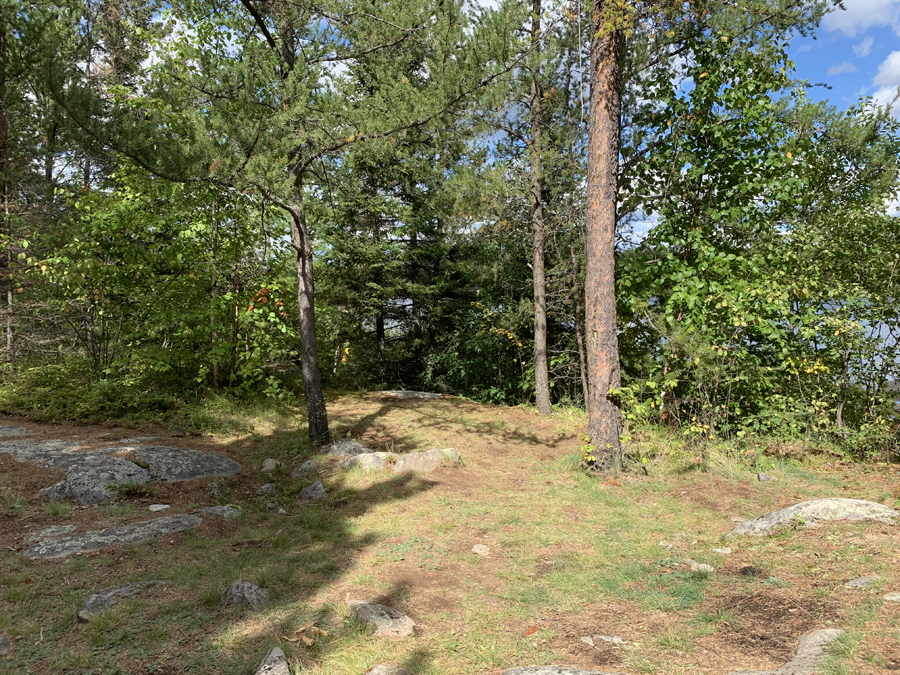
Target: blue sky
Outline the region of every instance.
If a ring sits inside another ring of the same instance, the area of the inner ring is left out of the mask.
[[[827,99],[839,108],[847,108],[864,96],[873,96],[879,103],[889,104],[900,88],[900,0],[844,0],[845,10],[839,9],[825,17],[814,38],[796,37],[790,44],[789,55],[796,65],[796,76],[813,84],[822,83],[829,85],[831,89],[819,86],[809,90],[808,97],[817,100]],[[895,117],[900,118],[900,100],[893,107]]]

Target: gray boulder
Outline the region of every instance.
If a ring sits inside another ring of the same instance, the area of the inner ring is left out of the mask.
[[[232,583],[225,591],[222,596],[222,601],[225,606],[234,606],[244,604],[248,605],[255,610],[262,606],[269,598],[269,591],[264,588],[245,580],[241,579]]]
[[[318,466],[315,460],[307,460],[293,469],[291,473],[291,478],[296,479],[301,479],[313,474],[318,470]]]
[[[802,502],[790,507],[740,523],[730,534],[735,535],[750,535],[759,536],[771,534],[780,526],[814,527],[820,521],[843,520],[872,520],[890,523],[896,522],[900,512],[878,503],[861,500],[841,498],[827,498]]]
[[[352,439],[344,438],[322,447],[319,453],[334,456],[347,456],[372,453],[373,450]]]
[[[119,543],[139,543],[177,532],[196,527],[202,523],[201,518],[188,514],[175,515],[151,520],[65,537],[44,540],[23,550],[23,554],[32,559],[52,559],[95,550]]]
[[[863,588],[871,585],[877,582],[881,578],[878,576],[873,575],[869,576],[864,576],[848,581],[842,585],[845,587],[853,589],[858,588]]]
[[[3,634],[0,634],[0,657],[4,656],[10,652],[13,646],[12,640],[7,636]]]
[[[24,428],[4,425],[0,425],[0,437],[5,437],[28,436],[33,435],[36,433]]]
[[[365,471],[376,471],[385,469],[399,458],[397,454],[385,452],[375,452],[373,453],[350,456],[338,462],[338,466],[343,469],[348,469],[354,467],[358,467]]]
[[[740,671],[732,671],[727,675],[812,675],[818,672],[827,653],[827,648],[832,642],[843,634],[844,630],[834,629],[823,629],[813,631],[804,635],[800,636],[798,648],[794,658],[778,669],[767,671],[750,670]]]
[[[282,464],[281,462],[272,458],[267,458],[262,463],[260,471],[264,473],[272,472]]]
[[[229,506],[214,506],[210,507],[203,507],[198,510],[202,512],[220,516],[226,518],[235,518],[243,512],[240,509]]]
[[[410,617],[395,609],[380,604],[358,601],[350,601],[350,606],[352,614],[355,620],[372,628],[375,635],[396,638],[404,638],[414,635],[416,625]]]
[[[19,462],[34,462],[46,467],[66,470],[80,463],[84,457],[94,454],[103,454],[98,451],[77,451],[79,444],[72,441],[21,439],[0,442],[0,453],[7,453]]]
[[[137,460],[149,464],[151,477],[155,480],[177,482],[210,477],[223,477],[232,475],[241,471],[241,467],[238,463],[223,455],[213,452],[166,446],[140,446],[128,449]]]
[[[581,669],[553,666],[532,666],[528,667],[524,667],[503,671],[502,675],[620,675],[620,674],[603,671],[585,670]]]
[[[301,499],[305,501],[319,501],[325,499],[327,496],[327,492],[321,481],[317,481],[312,484],[302,489],[300,493]]]
[[[86,598],[78,613],[78,619],[85,622],[116,604],[119,598],[130,597],[148,587],[167,582],[159,580],[153,580],[114,586],[103,590]]]
[[[257,675],[290,675],[289,665],[284,651],[278,647],[273,647],[266,655],[254,674]]]
[[[65,482],[67,494],[72,496],[83,504],[98,504],[114,500],[117,495],[115,491],[116,487],[129,485],[142,486],[150,482],[150,473],[145,469],[122,457],[99,455],[87,455],[80,464],[69,469]]]
[[[455,449],[435,449],[423,452],[416,452],[398,456],[393,466],[393,472],[400,473],[413,471],[420,472],[430,472],[442,466],[455,466],[461,462],[461,456]]]

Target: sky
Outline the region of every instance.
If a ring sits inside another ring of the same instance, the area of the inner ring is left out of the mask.
[[[881,104],[889,104],[900,88],[900,0],[844,0],[845,10],[839,9],[827,15],[815,33],[815,37],[796,37],[790,42],[789,55],[796,65],[796,77],[808,80],[810,84],[824,84],[808,90],[808,96],[816,101],[826,99],[839,108],[844,109],[856,103],[861,97],[872,96]],[[894,116],[900,119],[900,100],[893,107]]]

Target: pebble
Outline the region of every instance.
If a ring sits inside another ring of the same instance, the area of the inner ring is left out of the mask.
[[[771,478],[769,474],[765,472],[760,472],[757,474],[757,478],[759,482],[766,482],[770,481]]]
[[[894,592],[883,595],[883,600],[887,602],[895,602],[900,603],[900,592]]]
[[[148,507],[148,511],[155,512],[162,511],[170,508],[170,505],[160,504],[153,504]]]
[[[261,486],[256,492],[257,496],[262,496],[270,494],[275,491],[275,487],[274,483],[268,483]]]
[[[713,547],[712,552],[720,554],[727,555],[732,553],[732,549],[728,547],[723,547],[721,548],[714,548]]]
[[[477,555],[482,556],[488,556],[490,553],[490,548],[483,544],[477,544],[472,547],[471,552]]]

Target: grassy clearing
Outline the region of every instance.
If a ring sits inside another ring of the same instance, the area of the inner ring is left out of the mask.
[[[198,529],[157,541],[54,561],[31,562],[5,547],[0,554],[0,631],[15,638],[16,648],[0,665],[0,673],[251,673],[270,646],[282,645],[298,673],[360,675],[377,662],[403,663],[417,675],[486,674],[521,665],[552,663],[625,673],[720,673],[742,668],[777,668],[792,656],[798,634],[820,627],[844,627],[849,633],[833,648],[829,673],[888,673],[900,648],[900,608],[882,603],[880,594],[900,588],[900,532],[892,526],[844,523],[757,539],[722,540],[737,517],[747,518],[812,497],[848,496],[898,505],[897,468],[849,466],[828,452],[803,459],[775,443],[715,448],[710,473],[695,471],[694,451],[666,435],[639,433],[629,453],[648,471],[634,470],[607,482],[577,470],[585,419],[569,410],[545,420],[531,410],[483,406],[459,400],[399,401],[370,396],[344,396],[330,403],[335,435],[356,437],[377,450],[405,451],[454,446],[463,454],[465,466],[420,476],[332,471],[297,482],[289,470],[314,452],[303,439],[301,418],[285,409],[235,409],[242,431],[203,442],[243,462],[244,475],[220,481],[216,497],[201,483],[160,490],[153,498],[173,505],[167,514],[215,503],[241,504],[245,514],[231,522],[208,516]],[[21,473],[0,473],[0,546],[20,547],[27,532],[49,525],[76,524],[82,530],[146,519],[148,498],[124,495],[121,503],[94,508],[42,502],[21,486]],[[409,613],[421,627],[415,640],[378,640],[348,619],[351,599],[382,601]],[[85,596],[109,585],[147,579],[170,581],[153,593],[128,599],[85,625],[74,618]],[[223,609],[221,591],[239,577],[270,587],[273,600],[259,611]],[[325,503],[304,507],[298,491],[320,477],[331,493]],[[843,589],[842,582],[866,574],[882,577],[874,588]],[[265,456],[285,461],[284,467],[265,477],[255,471]],[[715,574],[692,573],[687,558],[716,567]],[[270,480],[277,485],[274,494],[257,498],[254,489]],[[473,544],[487,544],[490,556],[472,554]],[[770,472],[771,482],[756,482],[757,470]],[[605,642],[597,636],[619,636],[623,644]],[[274,500],[288,515],[266,508]]]

